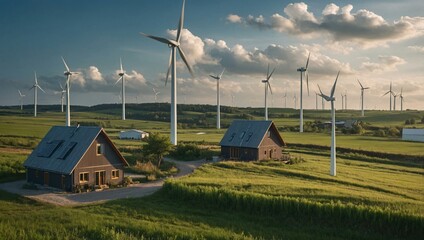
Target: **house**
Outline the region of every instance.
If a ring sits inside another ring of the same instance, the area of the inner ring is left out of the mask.
[[[404,128],[402,131],[402,140],[409,141],[411,141],[424,142],[424,129],[410,129]]]
[[[135,129],[131,129],[133,130],[121,131],[119,137],[121,139],[134,139],[139,140],[143,139],[147,137],[149,137],[149,133],[139,130]]]
[[[93,186],[102,187],[108,184],[118,185],[123,183],[124,175],[123,168],[129,164],[127,162],[101,127],[85,126],[65,127],[67,126],[54,126],[50,130],[33,151],[24,163],[26,170],[26,178],[28,182],[59,188],[68,191],[72,191],[79,187],[89,187]]]
[[[278,159],[282,158],[282,148],[285,144],[276,127],[272,121],[262,121],[240,120],[234,120],[226,132],[220,143],[221,149],[221,154],[225,159],[248,160],[255,160]]]

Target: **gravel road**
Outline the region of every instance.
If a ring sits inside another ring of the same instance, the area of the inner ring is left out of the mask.
[[[110,200],[126,198],[133,198],[146,196],[152,194],[161,188],[165,180],[161,179],[153,182],[136,184],[123,188],[109,189],[97,192],[79,193],[78,194],[65,192],[51,188],[44,188],[37,190],[31,190],[22,188],[26,181],[24,180],[0,184],[0,189],[39,201],[61,206],[72,206],[84,204],[88,204],[102,202]],[[204,160],[193,161],[189,162],[176,161],[171,159],[166,159],[164,160],[174,162],[179,170],[177,174],[172,177],[176,178],[181,177],[191,173],[205,162]]]

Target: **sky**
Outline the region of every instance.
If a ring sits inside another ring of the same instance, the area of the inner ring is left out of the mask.
[[[184,29],[182,33],[181,45],[194,71],[194,77],[190,76],[181,59],[177,55],[178,103],[195,104],[216,104],[216,81],[208,76],[218,74],[225,68],[221,83],[221,104],[242,107],[260,107],[264,105],[264,84],[260,81],[266,78],[268,65],[276,70],[270,81],[273,93],[268,95],[269,107],[294,107],[294,98],[300,99],[300,74],[295,70],[305,65],[309,53],[309,96],[304,78],[303,105],[305,109],[315,109],[318,84],[325,95],[329,92],[339,70],[340,74],[335,93],[337,110],[341,108],[341,95],[346,95],[348,109],[360,109],[360,98],[361,90],[357,80],[370,89],[365,91],[365,109],[389,110],[389,95],[383,96],[389,89],[391,83],[395,94],[403,93],[403,109],[424,109],[424,4],[422,0],[312,1],[258,0],[187,0],[185,6]],[[34,72],[37,72],[38,82],[46,93],[39,92],[38,104],[60,104],[60,85],[65,85],[64,67],[61,59],[63,55],[70,69],[81,73],[71,78],[71,105],[92,105],[120,102],[120,84],[114,85],[118,78],[119,62],[121,57],[126,74],[126,101],[132,103],[155,102],[153,88],[160,92],[156,97],[158,102],[170,102],[170,84],[164,86],[170,50],[166,45],[143,36],[139,32],[175,39],[176,30],[181,12],[182,0],[127,0],[123,1],[107,0],[24,0],[0,0],[0,105],[18,105],[20,100],[18,89],[24,94],[24,104],[33,104],[34,91],[29,89],[34,85]],[[400,97],[397,97],[396,110],[400,110]]]

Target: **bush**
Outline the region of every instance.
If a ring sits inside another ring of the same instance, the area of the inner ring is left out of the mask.
[[[401,135],[399,130],[397,128],[393,127],[389,128],[389,129],[387,133],[388,135],[393,137],[397,137]]]
[[[374,136],[383,137],[387,136],[386,135],[386,132],[382,129],[377,130],[375,133],[374,131]]]
[[[193,144],[180,144],[175,147],[175,148],[170,154],[170,156],[180,160],[192,160],[199,159],[201,156],[201,151],[199,147],[197,145]]]

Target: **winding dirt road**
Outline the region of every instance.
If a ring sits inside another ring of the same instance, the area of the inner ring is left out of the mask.
[[[146,196],[152,194],[161,188],[164,183],[163,179],[152,182],[136,184],[123,188],[111,189],[97,192],[79,193],[77,194],[64,192],[49,188],[36,190],[23,189],[22,186],[25,184],[26,180],[4,183],[0,184],[0,189],[6,191],[17,194],[39,201],[61,206],[72,206],[84,204],[98,203],[110,200],[126,198],[133,198]],[[189,162],[176,161],[171,159],[164,159],[167,161],[174,162],[179,170],[177,174],[172,177],[176,178],[181,177],[191,173],[205,162],[204,160],[193,161]]]

